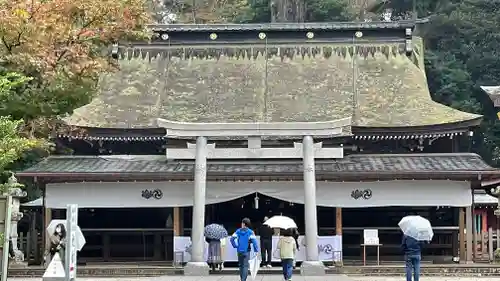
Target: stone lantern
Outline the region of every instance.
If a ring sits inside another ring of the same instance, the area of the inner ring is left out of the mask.
[[[500,198],[500,186],[495,187],[490,189],[490,193],[500,201],[499,196]],[[497,207],[494,212],[494,215],[498,217],[500,217],[500,202],[497,202]]]
[[[26,266],[24,259],[24,254],[18,248],[18,222],[23,218],[23,214],[20,210],[20,199],[27,196],[26,192],[22,190],[23,185],[19,184],[13,173],[10,177],[5,185],[6,189],[5,194],[12,196],[12,207],[11,228],[11,232],[6,239],[11,239],[14,253],[14,261],[8,265],[12,267]]]

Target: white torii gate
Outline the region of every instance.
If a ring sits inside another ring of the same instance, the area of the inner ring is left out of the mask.
[[[203,257],[204,249],[204,229],[207,165],[207,158],[214,159],[289,158],[303,158],[304,178],[305,237],[307,245],[317,245],[317,237],[318,233],[317,224],[315,164],[315,158],[343,158],[343,148],[323,148],[321,143],[314,144],[313,136],[332,137],[343,135],[343,128],[351,126],[351,117],[338,120],[323,122],[254,123],[192,123],[174,122],[162,119],[157,119],[157,125],[166,129],[168,137],[196,137],[196,144],[188,144],[186,148],[175,148],[167,149],[167,159],[195,159],[193,216],[191,237],[192,243],[191,261],[185,266],[184,275],[208,275],[209,269]],[[319,259],[316,247],[306,247],[306,259],[302,264],[301,272],[306,275],[325,275],[325,267]],[[248,148],[216,148],[214,144],[207,144],[207,137],[248,137]],[[294,148],[261,148],[261,139],[263,137],[302,137],[302,143],[294,143]]]

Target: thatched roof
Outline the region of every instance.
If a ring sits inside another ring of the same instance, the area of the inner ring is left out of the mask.
[[[136,50],[120,61],[121,71],[103,76],[100,82],[100,94],[90,104],[78,109],[66,120],[73,125],[95,127],[124,128],[152,127],[156,118],[187,122],[285,122],[326,121],[349,117],[353,117],[353,126],[372,127],[404,127],[446,124],[478,119],[482,116],[462,112],[432,101],[428,88],[420,50],[416,47],[416,56],[411,59],[404,54],[404,44],[360,44],[355,55],[352,45],[332,44],[289,46],[267,46],[267,54],[264,46],[217,46],[188,48],[179,46],[157,50]]]

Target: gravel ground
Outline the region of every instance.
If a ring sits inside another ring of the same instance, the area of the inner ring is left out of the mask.
[[[117,278],[77,278],[77,281],[239,281],[239,277],[232,275],[230,276],[221,276],[199,277],[172,276],[158,277],[133,278],[129,277]],[[404,277],[354,277],[356,276],[350,277],[328,275],[324,277],[306,277],[297,275],[299,276],[294,276],[293,281],[404,281]],[[500,277],[421,277],[419,281],[500,281]],[[270,276],[257,276],[256,281],[282,281],[282,277],[277,275]],[[9,281],[30,281],[39,280],[42,278],[9,278]],[[251,281],[250,276],[247,281]]]

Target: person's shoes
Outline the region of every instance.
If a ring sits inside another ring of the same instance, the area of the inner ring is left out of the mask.
[[[271,264],[267,264],[266,267],[268,268],[272,268],[272,265]]]

